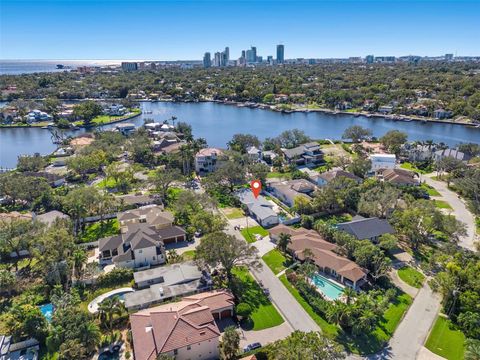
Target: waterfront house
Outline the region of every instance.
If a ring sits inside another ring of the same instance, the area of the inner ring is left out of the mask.
[[[261,160],[262,154],[261,150],[254,146],[252,146],[247,149],[247,154],[250,160],[256,162],[260,160]]]
[[[127,136],[131,135],[135,130],[135,125],[131,123],[123,123],[116,125],[115,129],[121,133],[122,135]]]
[[[407,158],[411,162],[420,162],[427,161],[432,159],[435,151],[436,151],[436,146],[432,144],[433,145],[424,145],[418,144],[414,145],[406,143],[402,148],[403,157]]]
[[[162,353],[178,360],[197,359],[219,359],[219,341],[221,334],[215,320],[232,318],[234,310],[234,298],[228,291],[212,291],[184,297],[181,301],[162,305],[140,311],[130,316],[131,331],[133,340],[134,358],[138,360],[149,360],[156,359]]]
[[[434,157],[434,161],[439,161],[443,159],[444,158],[449,157],[462,161],[466,162],[470,160],[470,156],[462,152],[457,149],[453,149],[447,148],[449,149],[444,149],[436,151],[435,150]]]
[[[266,163],[271,164],[272,164],[273,160],[278,157],[278,154],[276,152],[272,151],[263,151],[262,156],[263,159]]]
[[[355,175],[349,172],[339,169],[335,169],[319,174],[310,175],[309,179],[318,186],[322,187],[334,180],[342,177],[351,179],[360,184],[362,181],[362,179]]]
[[[110,105],[104,108],[104,113],[111,116],[121,116],[126,114],[127,113],[127,109],[122,105],[113,103],[115,104],[110,104]]]
[[[367,239],[375,243],[377,243],[381,235],[386,234],[393,234],[396,232],[394,230],[387,220],[375,217],[371,218],[366,218],[357,215],[350,221],[337,224],[337,228],[348,233],[352,235],[359,240]]]
[[[273,195],[289,207],[293,207],[294,205],[295,198],[299,196],[303,197],[310,201],[313,193],[317,188],[314,184],[304,179],[298,179],[294,180],[286,181],[270,183],[268,189]]]
[[[450,111],[449,111],[442,109],[438,109],[434,111],[434,118],[437,119],[447,119],[452,117],[453,113]]]
[[[393,111],[393,106],[385,105],[381,106],[379,106],[378,111],[380,113],[385,115],[387,114],[391,114]]]
[[[309,142],[293,148],[289,149],[281,149],[283,153],[285,161],[290,164],[301,165],[317,165],[323,162],[323,153],[320,148],[320,145],[316,142]]]
[[[223,151],[217,148],[204,148],[199,151],[195,156],[195,170],[197,174],[204,173],[202,174],[214,172],[220,165],[221,159],[224,156]]]
[[[396,158],[395,154],[373,154],[369,156],[369,158],[371,162],[371,172],[375,173],[381,169],[391,169],[395,168],[396,162]]]
[[[258,223],[264,227],[268,227],[273,226],[279,223],[278,215],[273,209],[273,204],[267,200],[260,194],[256,199],[250,189],[242,189],[236,193],[237,196],[242,204],[247,208],[248,212]]]
[[[37,109],[36,109],[29,112],[26,119],[28,123],[31,123],[39,121],[51,121],[52,117],[48,114]]]

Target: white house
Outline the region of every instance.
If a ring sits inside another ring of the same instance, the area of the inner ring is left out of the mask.
[[[219,158],[223,155],[223,151],[219,149],[215,148],[206,148],[200,150],[195,156],[195,171],[198,173],[210,173],[215,171],[218,167]]]
[[[395,168],[396,161],[396,157],[395,154],[373,154],[369,156],[369,158],[371,162],[371,172],[376,172],[381,169],[391,169]]]
[[[250,160],[255,161],[259,161],[261,158],[261,150],[254,146],[252,146],[247,149],[247,153]]]

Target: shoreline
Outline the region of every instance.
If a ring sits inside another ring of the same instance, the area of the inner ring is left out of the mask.
[[[91,125],[90,126],[80,125],[73,125],[78,128],[91,129],[101,127],[125,121],[130,120],[139,116],[143,114],[141,110],[137,113],[132,113],[124,118],[114,119],[110,121]],[[33,124],[25,125],[9,125],[1,124],[0,129],[7,129],[11,128],[13,129],[26,128],[30,129],[31,128],[35,128],[42,129],[51,122],[42,122]],[[74,128],[61,129],[63,130],[72,131],[76,130]],[[54,128],[58,128],[55,125]]]

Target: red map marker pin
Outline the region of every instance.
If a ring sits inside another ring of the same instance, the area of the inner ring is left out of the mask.
[[[261,191],[262,185],[261,186],[261,181],[257,180],[254,180],[250,182],[251,189],[255,197],[256,198],[257,198]]]

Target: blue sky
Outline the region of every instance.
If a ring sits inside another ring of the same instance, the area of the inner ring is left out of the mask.
[[[438,55],[451,52],[460,55],[480,55],[480,1],[368,1],[364,0],[350,1],[205,1],[201,0],[157,1],[131,0],[104,1],[77,0],[67,1],[22,1],[0,0],[0,59],[153,59],[157,60],[200,59],[205,51],[215,52],[229,45],[231,58],[238,58],[242,49],[256,44],[258,55],[275,55],[275,45],[281,42],[285,45],[285,57],[340,57],[374,55]]]

